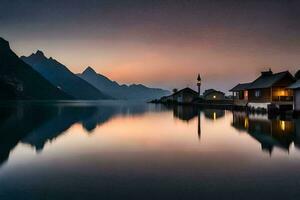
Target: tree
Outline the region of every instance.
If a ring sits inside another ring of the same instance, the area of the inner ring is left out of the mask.
[[[175,88],[173,89],[173,93],[175,93],[179,90],[176,88]]]

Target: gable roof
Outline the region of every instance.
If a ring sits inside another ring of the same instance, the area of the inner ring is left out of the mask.
[[[252,83],[241,83],[243,84],[239,84],[237,85],[231,89],[229,91],[233,92],[246,90],[251,84]]]
[[[299,89],[300,87],[300,80],[298,80],[298,81],[289,86],[288,88],[293,89]]]
[[[215,92],[218,93],[225,94],[223,92],[215,90],[216,89],[207,89],[209,90],[205,90],[203,94],[203,96],[206,96],[210,94]]]
[[[185,88],[180,90],[169,96],[180,94],[178,93],[191,93],[195,95],[198,95],[198,93],[192,89],[188,87]]]
[[[271,87],[279,81],[283,79],[284,77],[289,76],[294,79],[294,78],[290,73],[289,71],[285,71],[283,72],[272,74],[266,75],[262,75],[259,77],[248,86],[247,89],[258,89],[267,88]]]
[[[289,71],[283,71],[285,72],[274,73],[274,74],[271,72],[263,72],[262,75],[252,82],[250,83],[245,83],[236,85],[235,87],[230,90],[229,91],[233,92],[246,90],[249,89],[258,89],[269,88],[281,80],[285,77],[288,76],[292,79],[294,79],[294,78],[290,73]]]

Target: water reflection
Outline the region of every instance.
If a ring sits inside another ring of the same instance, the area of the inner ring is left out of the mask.
[[[238,130],[246,132],[253,138],[261,144],[262,150],[272,154],[274,148],[276,147],[285,151],[289,152],[292,143],[294,143],[296,147],[299,147],[299,120],[291,119],[282,119],[278,118],[274,119],[269,119],[267,115],[262,115],[248,114],[244,112],[233,112],[233,119],[232,126]]]
[[[92,133],[95,128],[105,123],[117,115],[128,115],[132,116],[137,115],[141,115],[150,111],[162,112],[166,110],[166,108],[159,106],[152,108],[143,104],[124,104],[107,104],[87,103],[72,104],[64,103],[21,103],[19,104],[5,104],[0,106],[1,110],[0,117],[0,128],[1,132],[0,137],[0,165],[8,159],[10,151],[20,142],[31,145],[38,152],[42,151],[46,143],[50,142],[61,135],[71,127],[74,123],[80,123],[88,133]]]
[[[142,115],[148,112],[172,112],[174,118],[187,123],[197,118],[197,127],[195,127],[199,140],[201,137],[201,116],[204,116],[206,120],[214,122],[225,117],[225,111],[216,109],[201,109],[191,106],[165,106],[161,105],[129,104],[122,104],[115,103],[113,104],[81,103],[76,104],[64,103],[39,103],[22,103],[15,105],[0,105],[1,109],[0,118],[0,128],[1,132],[0,139],[0,165],[7,160],[11,151],[19,142],[30,145],[38,152],[42,151],[46,143],[53,141],[64,133],[73,125],[77,123],[82,125],[86,132],[91,134],[98,127],[119,115],[128,116]],[[293,142],[296,147],[300,147],[300,124],[299,120],[268,119],[265,115],[250,115],[244,112],[233,112],[232,126],[236,129],[240,131],[246,132],[261,144],[261,149],[271,154],[275,146],[288,152]]]
[[[215,120],[223,118],[225,115],[225,110],[211,109],[205,109],[204,112],[206,118],[208,119]]]
[[[289,199],[299,195],[299,190],[295,180],[300,179],[300,153],[292,147],[300,145],[299,129],[299,119],[270,119],[262,115],[249,115],[245,113],[211,109],[202,109],[186,106],[177,106],[169,107],[137,103],[121,103],[79,102],[77,103],[21,103],[17,105],[1,105],[0,122],[0,162],[4,163],[10,155],[10,161],[0,167],[0,199],[24,199],[25,195],[29,199],[42,199],[45,195],[52,199],[79,199],[92,196],[96,199],[144,199],[146,193],[150,199],[156,199],[161,195],[163,199],[220,199],[220,196],[230,200],[234,193],[236,199]],[[273,149],[283,149],[289,155]],[[273,153],[271,159],[265,151]],[[257,147],[262,146],[263,152]],[[179,193],[184,195],[178,197]]]
[[[64,103],[21,103],[16,105],[7,104],[1,105],[0,124],[1,135],[0,136],[0,164],[8,159],[10,151],[20,142],[31,145],[37,152],[42,151],[46,143],[50,142],[60,136],[71,127],[74,123],[80,123],[88,133],[92,133],[97,127],[107,122],[114,117],[120,115],[129,115],[127,116],[141,115],[147,112],[157,112],[172,111],[175,118],[184,121],[188,122],[197,117],[198,122],[195,128],[200,140],[201,134],[201,113],[204,113],[205,118],[215,120],[222,118],[225,114],[224,110],[207,109],[203,110],[192,106],[174,106],[168,107],[160,105],[152,106],[141,104],[105,104],[105,105],[89,103],[70,104]]]

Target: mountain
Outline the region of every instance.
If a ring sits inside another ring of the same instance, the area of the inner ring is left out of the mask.
[[[0,37],[0,88],[1,92],[0,95],[0,99],[20,100],[23,99],[45,100],[72,99],[71,95],[68,95],[53,85],[27,64],[18,57],[10,48],[9,42]]]
[[[106,99],[109,97],[104,94],[93,86],[84,80],[80,78],[71,72],[68,68],[51,57],[49,58],[46,57],[43,52],[38,50],[36,53],[29,56],[28,57],[22,56],[21,59],[28,64],[35,70],[40,73],[40,74],[54,85],[59,88],[66,93],[72,96],[76,99],[85,100]]]
[[[111,80],[104,76],[100,74],[97,74],[91,67],[87,67],[83,73],[82,74],[78,74],[79,77],[85,80],[106,94],[118,99],[132,99],[149,100],[159,98],[163,96],[167,95],[171,92],[168,91],[156,88],[150,88],[140,84],[133,84],[128,86],[126,85],[120,85],[116,82]]]

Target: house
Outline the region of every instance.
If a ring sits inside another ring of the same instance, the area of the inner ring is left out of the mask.
[[[184,103],[190,103],[194,101],[195,99],[199,97],[199,94],[195,91],[190,88],[186,87],[188,88],[185,88],[176,92],[169,96],[162,97],[160,100],[160,102],[165,103],[169,102]]]
[[[282,72],[278,73],[273,73],[270,69],[269,71],[265,71],[261,73],[261,75],[257,79],[250,83],[244,84],[240,84],[230,90],[235,93],[235,102],[237,106],[239,102],[244,102],[244,104],[251,108],[257,109],[258,108],[268,109],[268,106],[272,105],[281,110],[291,109],[293,104],[293,93],[292,89],[288,88],[288,86],[295,82],[295,78],[287,71]]]
[[[248,92],[247,88],[249,87],[251,83],[242,83],[244,84],[239,84],[230,90],[228,91],[233,92],[232,99],[234,104],[240,106],[246,106],[248,102]]]
[[[209,90],[205,90],[205,92],[203,94],[203,98],[206,100],[224,100],[225,98],[225,94],[223,92],[212,89],[207,89]]]
[[[293,89],[294,93],[293,91],[294,103],[294,109],[296,112],[300,112],[300,80],[299,80],[287,88],[292,89]]]

